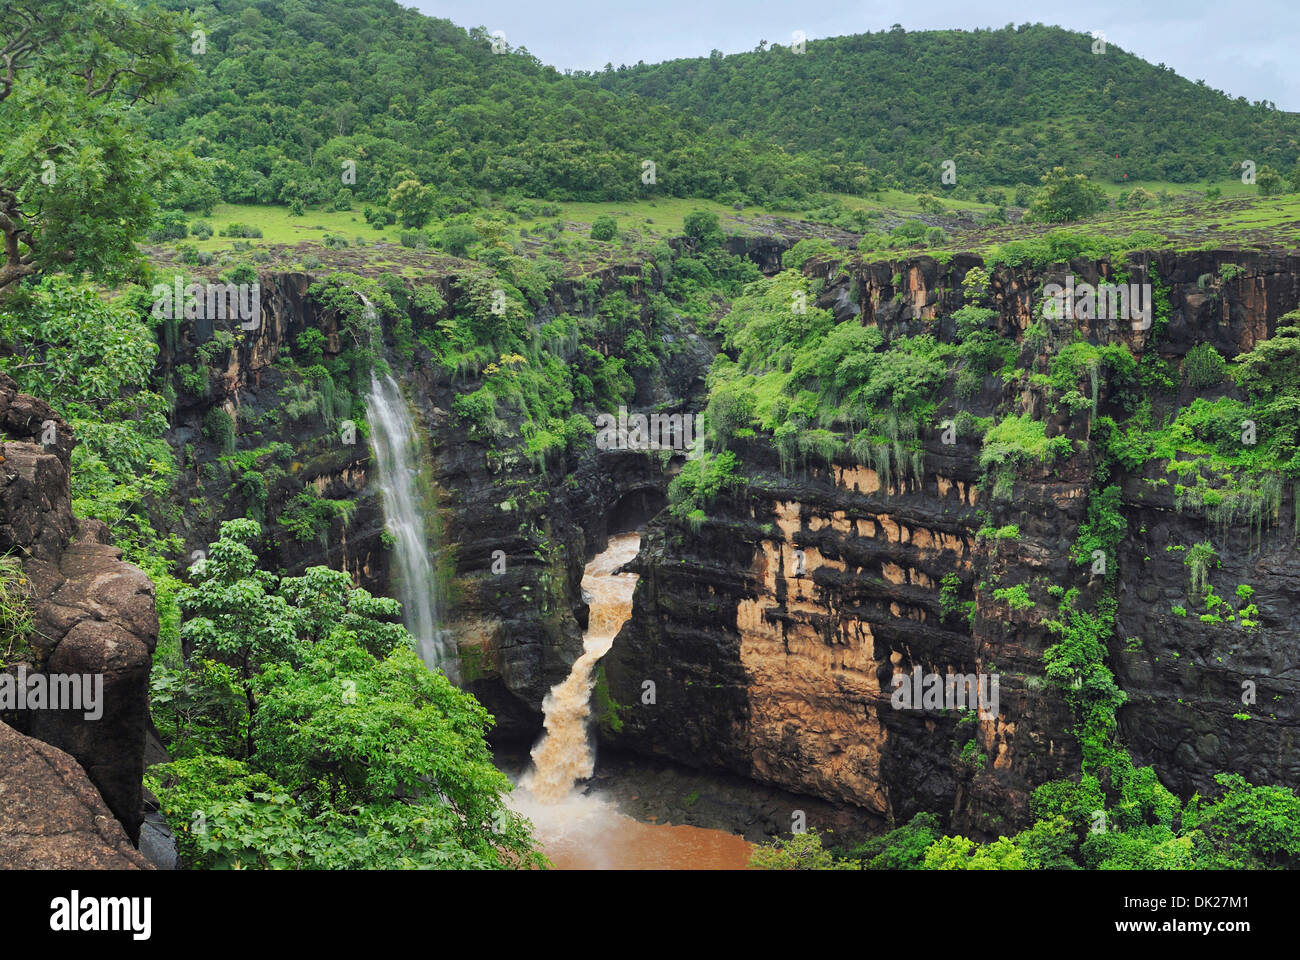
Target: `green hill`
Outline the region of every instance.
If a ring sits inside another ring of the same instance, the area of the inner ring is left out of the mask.
[[[816,153],[839,162],[861,162],[914,188],[940,188],[943,161],[955,161],[958,186],[1037,184],[1041,173],[1059,164],[1113,182],[1152,180],[1180,183],[1228,178],[1243,158],[1289,171],[1300,151],[1300,115],[1229,96],[1109,45],[1095,55],[1091,36],[1036,24],[995,30],[906,32],[901,29],[808,42],[802,55],[775,44],[766,51],[626,67],[592,75],[608,90],[649,97],[733,132],[764,136],[793,150]]]
[[[327,204],[346,186],[354,200],[387,205],[392,188],[411,178],[430,188],[422,201],[435,219],[482,205],[484,191],[563,201],[618,201],[671,196],[800,208],[826,192],[862,196],[886,186],[999,203],[1009,200],[990,186],[1037,185],[1041,174],[1058,164],[1106,183],[1228,181],[1244,159],[1290,171],[1300,150],[1300,115],[1235,99],[1111,46],[1094,55],[1090,36],[1039,25],[981,31],[885,32],[812,41],[801,55],[779,45],[757,52],[570,74],[545,66],[523,48],[495,53],[491,36],[379,0],[265,3],[231,0],[194,11],[206,31],[204,52],[192,56],[199,74],[182,95],[152,109],[149,122],[154,137],[192,149],[200,164],[159,197],[164,207],[210,208],[212,204]],[[949,159],[957,183],[942,180]],[[342,176],[355,163],[355,184]],[[164,0],[179,11],[186,0]]]
[[[871,182],[860,165],[828,166],[817,158],[795,156],[727,134],[716,134],[695,117],[632,95],[611,93],[591,79],[564,75],[521,50],[493,53],[492,40],[482,29],[469,31],[386,0],[327,0],[270,4],[230,0],[198,7],[194,17],[206,30],[205,51],[192,57],[200,74],[184,93],[152,111],[150,129],[159,139],[190,146],[209,170],[196,180],[213,182],[222,200],[232,203],[315,203],[332,198],[346,184],[362,200],[384,201],[393,185],[411,177],[437,188],[436,213],[467,208],[483,189],[557,200],[626,200],[649,195],[801,199],[818,190],[859,191]],[[205,190],[193,178],[177,183],[172,203],[193,209]],[[343,163],[356,161],[356,185],[342,181]],[[654,163],[654,183],[646,183],[646,160]],[[165,0],[168,8],[184,10],[187,0]]]

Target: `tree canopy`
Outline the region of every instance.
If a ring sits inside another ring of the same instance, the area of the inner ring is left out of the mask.
[[[0,156],[0,227],[5,255],[0,267],[0,296],[10,291],[19,280],[56,268],[101,278],[116,277],[137,262],[135,246],[152,219],[154,207],[147,187],[178,160],[148,140],[133,105],[154,99],[190,73],[179,52],[181,41],[188,41],[189,21],[184,14],[141,9],[122,0],[22,0],[0,4],[0,128],[5,131],[6,146]]]

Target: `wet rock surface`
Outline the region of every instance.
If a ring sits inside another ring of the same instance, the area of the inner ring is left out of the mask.
[[[610,708],[602,710],[601,738],[620,749],[743,777],[850,805],[871,817],[901,822],[922,809],[945,814],[950,829],[989,839],[1029,822],[1029,794],[1040,782],[1078,774],[1073,713],[1043,673],[1042,654],[1056,640],[1044,623],[1057,606],[1045,593],[1052,584],[1092,590],[1087,571],[1067,559],[1085,516],[1094,463],[1086,442],[1051,472],[1022,471],[1007,499],[994,502],[980,486],[978,441],[927,438],[919,476],[888,479],[848,459],[783,465],[763,441],[738,442],[748,481],[743,493],[713,504],[699,530],[658,520],[644,538],[633,616],[604,662]],[[1163,782],[1182,796],[1211,789],[1216,772],[1238,771],[1257,784],[1296,782],[1298,579],[1300,566],[1290,522],[1273,524],[1255,543],[1245,528],[1232,532],[1212,581],[1226,595],[1240,582],[1254,587],[1261,627],[1249,633],[1171,615],[1171,604],[1186,604],[1187,574],[1181,555],[1164,547],[1212,539],[1204,511],[1178,511],[1170,494],[1130,476],[1119,478],[1128,533],[1121,548],[1117,628],[1107,659],[1130,700],[1118,712],[1121,734],[1138,764],[1153,764]],[[1175,361],[1196,343],[1209,341],[1228,358],[1272,334],[1279,316],[1300,303],[1300,258],[1226,251],[1151,255],[1172,309],[1159,351]],[[867,265],[815,258],[804,270],[828,281],[817,304],[879,327],[886,337],[921,333],[961,304],[960,278],[978,259],[959,255],[946,264],[927,258]],[[1001,680],[998,716],[960,725],[956,711],[900,711],[891,705],[892,679],[917,669],[940,674],[996,673]],[[1035,292],[1052,271],[1000,267],[992,271],[999,332],[1017,340],[1031,321]],[[1109,321],[1081,323],[1094,342],[1126,342],[1136,353],[1149,348],[1149,332]],[[943,610],[939,582],[955,571],[961,601],[978,600],[971,621]],[[963,408],[986,417],[1011,396],[987,383]],[[1019,612],[992,599],[993,587],[1030,588],[1035,609]],[[1245,267],[1210,300],[1203,295],[1205,276],[1217,277],[1222,262]],[[1080,280],[1111,275],[1110,263],[1071,263]],[[979,535],[981,529],[1014,524],[1018,533],[1005,539]],[[1242,707],[1243,681],[1257,685],[1258,707]],[[1289,520],[1292,493],[1279,511]]]

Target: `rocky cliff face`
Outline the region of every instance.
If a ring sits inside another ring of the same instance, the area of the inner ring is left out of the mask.
[[[1021,470],[1008,497],[994,500],[983,488],[976,437],[945,443],[931,424],[918,476],[887,477],[848,459],[783,466],[763,439],[742,442],[747,488],[718,506],[697,532],[659,519],[644,541],[635,611],[605,663],[602,735],[613,744],[844,804],[874,824],[928,810],[948,813],[951,829],[988,837],[1026,822],[1031,788],[1079,770],[1074,718],[1058,690],[1043,678],[1042,652],[1055,640],[1042,622],[1053,608],[1018,611],[993,598],[994,589],[1024,584],[1040,596],[1048,585],[1098,587],[1067,555],[1084,520],[1094,465],[1087,443],[1051,470]],[[579,584],[583,561],[602,547],[608,532],[654,516],[681,459],[584,448],[541,466],[465,432],[449,411],[458,390],[418,351],[398,370],[426,436],[449,611],[467,687],[498,717],[497,739],[528,742],[538,730],[541,700],[578,654],[585,611]],[[1249,581],[1257,590],[1261,629],[1249,638],[1218,631],[1168,611],[1185,593],[1186,570],[1164,547],[1208,538],[1205,515],[1175,508],[1172,494],[1136,475],[1119,477],[1128,529],[1119,560],[1117,635],[1142,643],[1112,642],[1109,661],[1129,699],[1118,715],[1122,734],[1138,764],[1154,763],[1167,784],[1183,795],[1207,787],[1214,772],[1236,769],[1257,782],[1284,782],[1295,775],[1294,593],[1299,572],[1289,525],[1272,525],[1256,543],[1235,531],[1216,576],[1228,587]],[[345,568],[369,589],[391,593],[382,518],[365,443],[345,447],[318,421],[283,417],[285,374],[275,360],[308,328],[324,332],[330,352],[340,350],[337,321],[307,296],[307,276],[272,276],[262,328],[214,358],[209,396],[181,398],[172,439],[191,472],[180,500],[225,499],[218,513],[186,508],[184,540],[198,549],[215,536],[217,523],[250,508],[201,426],[214,406],[233,414],[240,449],[285,442],[294,454],[261,506],[271,524],[304,483],[356,507],[318,542],[273,548],[273,561],[290,573],[319,562]],[[1167,290],[1170,314],[1159,342],[1121,322],[1075,322],[1094,343],[1120,342],[1176,360],[1196,343],[1209,342],[1229,358],[1272,334],[1277,317],[1300,302],[1300,262],[1290,256],[1204,253],[1152,256],[1133,267],[1135,283],[1154,273]],[[826,280],[819,302],[841,321],[876,325],[886,337],[950,330],[963,276],[979,259],[960,255],[945,264],[926,257],[886,265],[810,260],[804,272]],[[942,674],[998,674],[998,714],[973,724],[953,712],[894,710],[892,680],[915,669]],[[991,289],[1001,335],[1022,342],[1042,286],[1068,270],[1084,283],[1114,275],[1111,263],[1080,261],[1056,269],[998,268]],[[639,407],[698,410],[714,346],[691,332],[689,348],[671,369],[637,381]],[[591,287],[560,283],[545,314],[591,311],[603,295],[622,289],[641,304],[649,290],[639,269],[610,268]],[[1037,386],[989,377],[961,407],[984,417],[1014,401],[1041,414],[1046,403]],[[164,361],[171,369],[190,362],[212,333],[186,323]],[[743,251],[770,272],[778,267],[783,240],[751,242]],[[1241,680],[1252,678],[1269,710],[1239,721]],[[940,581],[958,575],[956,600],[974,602],[972,619],[944,607]],[[1048,412],[1051,429],[1086,441],[1087,423]],[[461,292],[457,276],[438,281],[450,311]],[[1217,269],[1228,261],[1245,269],[1228,282]],[[986,535],[1014,523],[1015,538]]]
[[[920,477],[886,478],[848,459],[783,468],[764,440],[740,444],[746,483],[743,493],[713,506],[699,531],[660,520],[644,543],[633,615],[604,662],[609,694],[601,735],[616,745],[702,767],[718,767],[791,790],[855,805],[872,817],[906,819],[921,809],[948,813],[951,829],[989,837],[1026,823],[1032,787],[1079,770],[1073,716],[1060,694],[1043,676],[1042,653],[1054,640],[1043,623],[1048,607],[1019,612],[993,599],[993,587],[1098,586],[1067,556],[1083,521],[1093,464],[1087,445],[1053,470],[1021,472],[1008,499],[994,501],[981,486],[978,440],[944,444],[938,428],[929,430]],[[1188,592],[1183,556],[1164,547],[1209,539],[1211,525],[1202,512],[1176,509],[1171,488],[1142,482],[1152,476],[1122,476],[1123,508],[1129,531],[1120,552],[1117,633],[1108,659],[1129,699],[1118,715],[1122,734],[1138,764],[1154,764],[1164,783],[1183,796],[1210,786],[1214,772],[1234,770],[1259,783],[1294,783],[1297,773],[1296,593],[1300,567],[1290,522],[1271,525],[1256,543],[1246,528],[1232,530],[1213,581],[1228,593],[1240,582],[1256,587],[1262,629],[1250,635],[1171,614]],[[1223,252],[1157,256],[1148,261],[1168,290],[1169,324],[1158,345],[1125,323],[1081,323],[1096,343],[1123,341],[1177,360],[1196,343],[1210,342],[1228,358],[1272,334],[1277,318],[1300,303],[1300,258]],[[976,259],[959,257],[944,265],[929,258],[868,266],[813,261],[804,270],[828,280],[817,305],[834,309],[838,320],[876,325],[887,337],[931,330],[961,304],[960,279]],[[968,726],[953,712],[894,710],[892,679],[917,669],[940,674],[998,673],[1001,682],[997,715]],[[1021,339],[1037,292],[1053,272],[1003,268],[994,272],[992,286],[1002,335]],[[964,408],[983,416],[1024,388],[1023,404],[1042,406],[1033,389],[989,379]],[[973,620],[943,610],[940,580],[955,571],[962,599],[976,602]],[[1080,282],[1112,274],[1111,263],[1069,264]],[[1244,679],[1258,684],[1258,707],[1241,707]],[[981,529],[1017,524],[1016,537],[980,536]],[[1221,262],[1246,268],[1234,281],[1218,282]],[[1052,424],[1083,440],[1085,427],[1058,419]],[[1292,493],[1280,513],[1289,519]]]
[[[38,755],[46,758],[79,804],[87,805],[64,762],[50,759],[64,750],[78,762],[133,841],[142,819],[142,775],[148,712],[148,676],[158,631],[152,582],[136,567],[123,561],[102,522],[77,520],[72,513],[69,481],[70,459],[75,440],[69,427],[42,401],[20,393],[12,379],[0,374],[0,554],[18,555],[31,589],[35,628],[28,647],[10,655],[5,670],[102,677],[101,716],[88,718],[85,710],[19,709],[0,715],[13,729],[59,749],[53,752],[9,737],[15,760],[30,774]],[[38,794],[35,781],[25,777],[23,790]]]
[[[603,547],[611,524],[620,529],[657,513],[676,461],[615,450],[597,451],[594,443],[541,465],[486,438],[471,436],[449,410],[464,384],[453,384],[419,345],[411,361],[390,358],[426,442],[431,521],[441,545],[436,563],[448,595],[447,627],[460,647],[463,684],[496,715],[498,740],[530,740],[540,729],[542,699],[579,655],[585,610],[580,585],[584,562]],[[176,387],[177,407],[169,439],[186,471],[174,498],[182,518],[177,532],[191,553],[215,539],[221,521],[252,513],[267,522],[266,564],[291,576],[320,563],[348,571],[362,587],[394,596],[381,502],[365,437],[347,445],[319,415],[290,416],[286,396],[291,377],[280,359],[297,354],[297,337],[309,328],[324,333],[327,358],[342,351],[337,317],[308,296],[311,278],[300,273],[262,276],[262,323],[219,344],[222,321],[179,323],[159,362]],[[538,320],[564,313],[590,316],[604,297],[618,290],[643,309],[659,277],[647,281],[639,264],[606,268],[591,277],[554,284]],[[692,332],[671,369],[636,375],[636,408],[675,410],[698,399],[714,348]],[[317,541],[299,542],[280,535],[275,526],[295,495],[309,484],[324,498],[351,502],[347,515],[335,518]],[[204,427],[215,409],[231,417],[238,451],[288,449],[288,456],[259,460],[267,492],[262,500],[247,495],[233,460]],[[448,276],[436,281],[448,314],[454,309],[467,277]],[[206,390],[186,390],[181,370],[207,367]]]

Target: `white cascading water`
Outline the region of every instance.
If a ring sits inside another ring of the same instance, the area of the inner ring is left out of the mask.
[[[431,558],[419,474],[418,441],[411,412],[393,376],[372,373],[367,405],[370,440],[387,528],[393,538],[398,598],[402,604],[405,624],[414,637],[419,656],[430,669],[439,668],[454,682],[458,681],[458,659],[442,628],[438,586]],[[361,295],[369,315],[373,316],[373,306]]]

